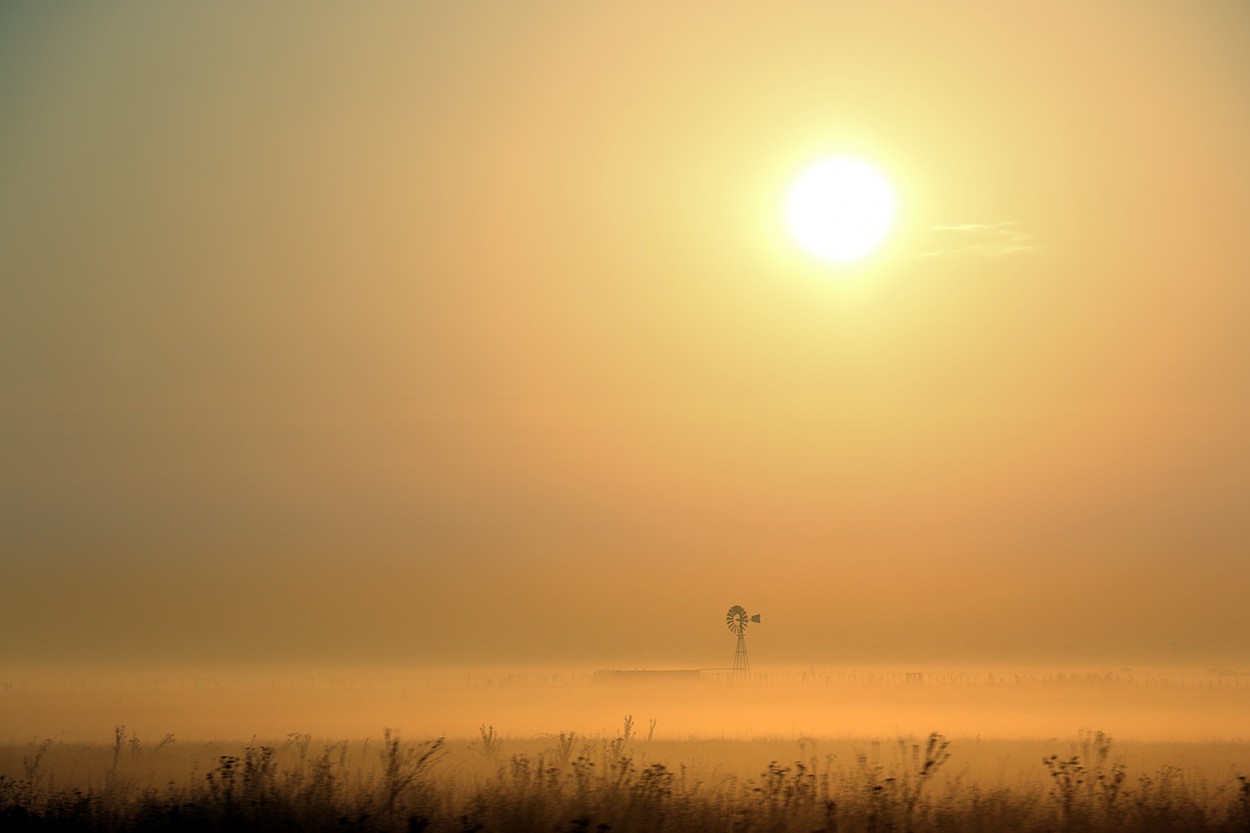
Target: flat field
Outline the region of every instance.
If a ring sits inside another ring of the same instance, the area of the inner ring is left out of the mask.
[[[1233,671],[812,669],[758,674],[747,684],[719,676],[485,671],[396,672],[381,669],[310,673],[307,669],[178,677],[27,675],[0,686],[0,728],[9,736],[0,749],[0,820],[6,829],[160,830],[723,830],[727,831],[1148,830],[1250,830],[1250,679]]]

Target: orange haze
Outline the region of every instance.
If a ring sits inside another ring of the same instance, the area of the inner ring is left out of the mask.
[[[1198,669],[1245,666],[1250,588],[1250,280],[1250,12],[1243,3],[796,3],[788,8],[721,2],[597,4],[171,4],[153,1],[98,5],[7,3],[0,18],[0,657],[5,668],[66,664],[341,663],[721,667],[733,659],[723,611],[734,603],[764,617],[749,633],[754,668],[829,663],[1151,663]],[[879,253],[850,268],[807,258],[785,235],[779,205],[803,166],[835,152],[871,159],[898,187],[899,224]]]

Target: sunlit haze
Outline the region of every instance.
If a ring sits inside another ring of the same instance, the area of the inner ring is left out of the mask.
[[[737,645],[724,617],[733,604],[762,617],[745,632],[752,674],[808,685],[814,680],[1037,680],[1040,703],[1059,674],[1121,675],[1135,686],[1119,711],[1111,694],[1013,716],[1007,694],[980,711],[951,687],[943,729],[1049,736],[1088,725],[1142,737],[1250,735],[1239,698],[1188,724],[1160,713],[1161,674],[1203,691],[1250,671],[1250,325],[1250,5],[1241,2],[653,3],[18,3],[0,11],[0,737],[74,736],[142,719],[152,732],[192,732],[190,707],[121,708],[98,691],[267,690],[248,706],[204,705],[201,736],[311,727],[362,733],[387,725],[456,732],[489,721],[520,734],[559,730],[560,694],[505,705],[452,693],[476,680],[594,681],[596,671],[732,669]],[[696,698],[654,712],[661,733],[925,731],[924,701],[825,712],[815,693],[792,711],[762,688],[749,721],[727,728]],[[329,678],[336,696],[379,686],[363,719],[317,705]],[[591,699],[565,708],[591,731],[621,716]],[[65,694],[2,707],[6,684]],[[407,695],[449,711],[403,712]]]

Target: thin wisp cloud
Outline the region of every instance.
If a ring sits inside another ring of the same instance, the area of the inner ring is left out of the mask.
[[[1034,235],[1024,229],[1015,221],[995,223],[974,223],[932,226],[930,230],[944,246],[919,253],[917,257],[940,257],[966,254],[992,258],[1036,252],[1040,247],[1034,240]]]

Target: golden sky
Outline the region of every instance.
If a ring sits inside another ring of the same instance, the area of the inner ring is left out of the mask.
[[[753,661],[1152,659],[1244,659],[1250,624],[1250,327],[1250,8],[1239,2],[713,3],[6,3],[0,11],[0,635],[0,661],[252,659],[725,665],[733,648],[721,622],[731,603],[765,616],[753,635]],[[858,264],[834,267],[807,256],[787,236],[781,213],[787,187],[808,165],[835,153],[868,159],[895,185],[899,220],[882,249]]]

